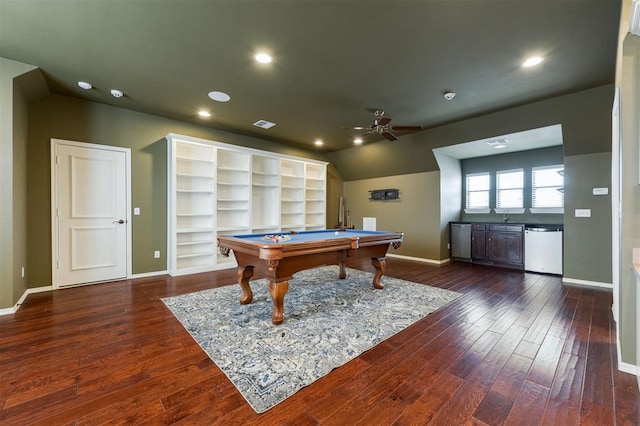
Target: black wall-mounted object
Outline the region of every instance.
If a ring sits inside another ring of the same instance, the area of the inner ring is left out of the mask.
[[[382,189],[378,190],[369,190],[370,195],[369,200],[395,200],[399,199],[399,189]]]

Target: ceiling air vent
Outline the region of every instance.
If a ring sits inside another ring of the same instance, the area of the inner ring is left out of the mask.
[[[269,129],[277,124],[264,120],[260,120],[254,123],[253,124],[253,125],[264,129]]]

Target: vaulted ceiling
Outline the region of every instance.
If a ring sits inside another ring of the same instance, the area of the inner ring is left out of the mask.
[[[374,119],[374,110],[383,109],[393,125],[418,125],[426,128],[613,82],[621,1],[615,0],[518,0],[504,1],[482,0],[413,1],[257,0],[128,0],[0,0],[0,56],[41,67],[51,91],[94,101],[322,151],[333,151],[352,147],[354,137],[365,134]],[[257,64],[252,56],[260,50],[273,55],[271,64]],[[544,56],[544,61],[536,67],[522,68],[521,63],[532,55]],[[229,94],[230,102],[216,102],[207,96],[213,90]],[[252,125],[260,119],[277,124],[267,130]],[[364,135],[365,144],[385,139],[377,133]],[[86,91],[77,86],[78,81],[90,82],[94,87]],[[125,96],[115,99],[109,90],[120,89]],[[202,108],[212,115],[206,120],[196,114]],[[442,96],[449,90],[457,94],[450,102]],[[313,144],[318,138],[325,143],[319,148]],[[400,139],[405,132],[393,131]]]

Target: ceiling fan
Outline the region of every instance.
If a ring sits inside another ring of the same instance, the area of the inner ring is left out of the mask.
[[[395,141],[399,138],[393,134],[392,131],[414,131],[421,130],[422,126],[415,125],[409,126],[392,126],[389,124],[392,119],[388,117],[384,117],[384,110],[376,110],[374,113],[375,119],[371,125],[367,127],[363,126],[358,126],[351,128],[357,130],[367,130],[364,134],[379,134],[391,141]]]

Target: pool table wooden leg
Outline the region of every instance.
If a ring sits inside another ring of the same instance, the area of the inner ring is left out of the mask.
[[[243,293],[240,299],[240,304],[248,304],[252,302],[253,295],[249,283],[250,278],[253,276],[254,268],[253,266],[247,266],[245,267],[239,267],[237,272],[237,276],[238,282],[242,289]]]
[[[348,252],[344,250],[340,252],[339,257],[339,262],[338,262],[340,270],[339,271],[339,278],[341,279],[345,279],[346,277],[345,261],[351,254],[352,256],[352,250]]]
[[[284,302],[284,298],[288,290],[289,284],[287,280],[279,282],[269,281],[269,289],[272,299],[274,307],[272,315],[272,322],[274,325],[278,325],[282,323],[284,318],[284,310],[283,306]]]
[[[386,266],[386,258],[382,257],[383,258],[378,258],[372,257],[372,264],[375,268],[376,271],[373,280],[373,284],[374,288],[378,289],[382,289],[385,287],[381,283],[381,278],[384,273]]]
[[[339,278],[341,279],[345,279],[346,277],[345,263],[344,262],[340,262],[339,265],[340,270],[339,273]]]

